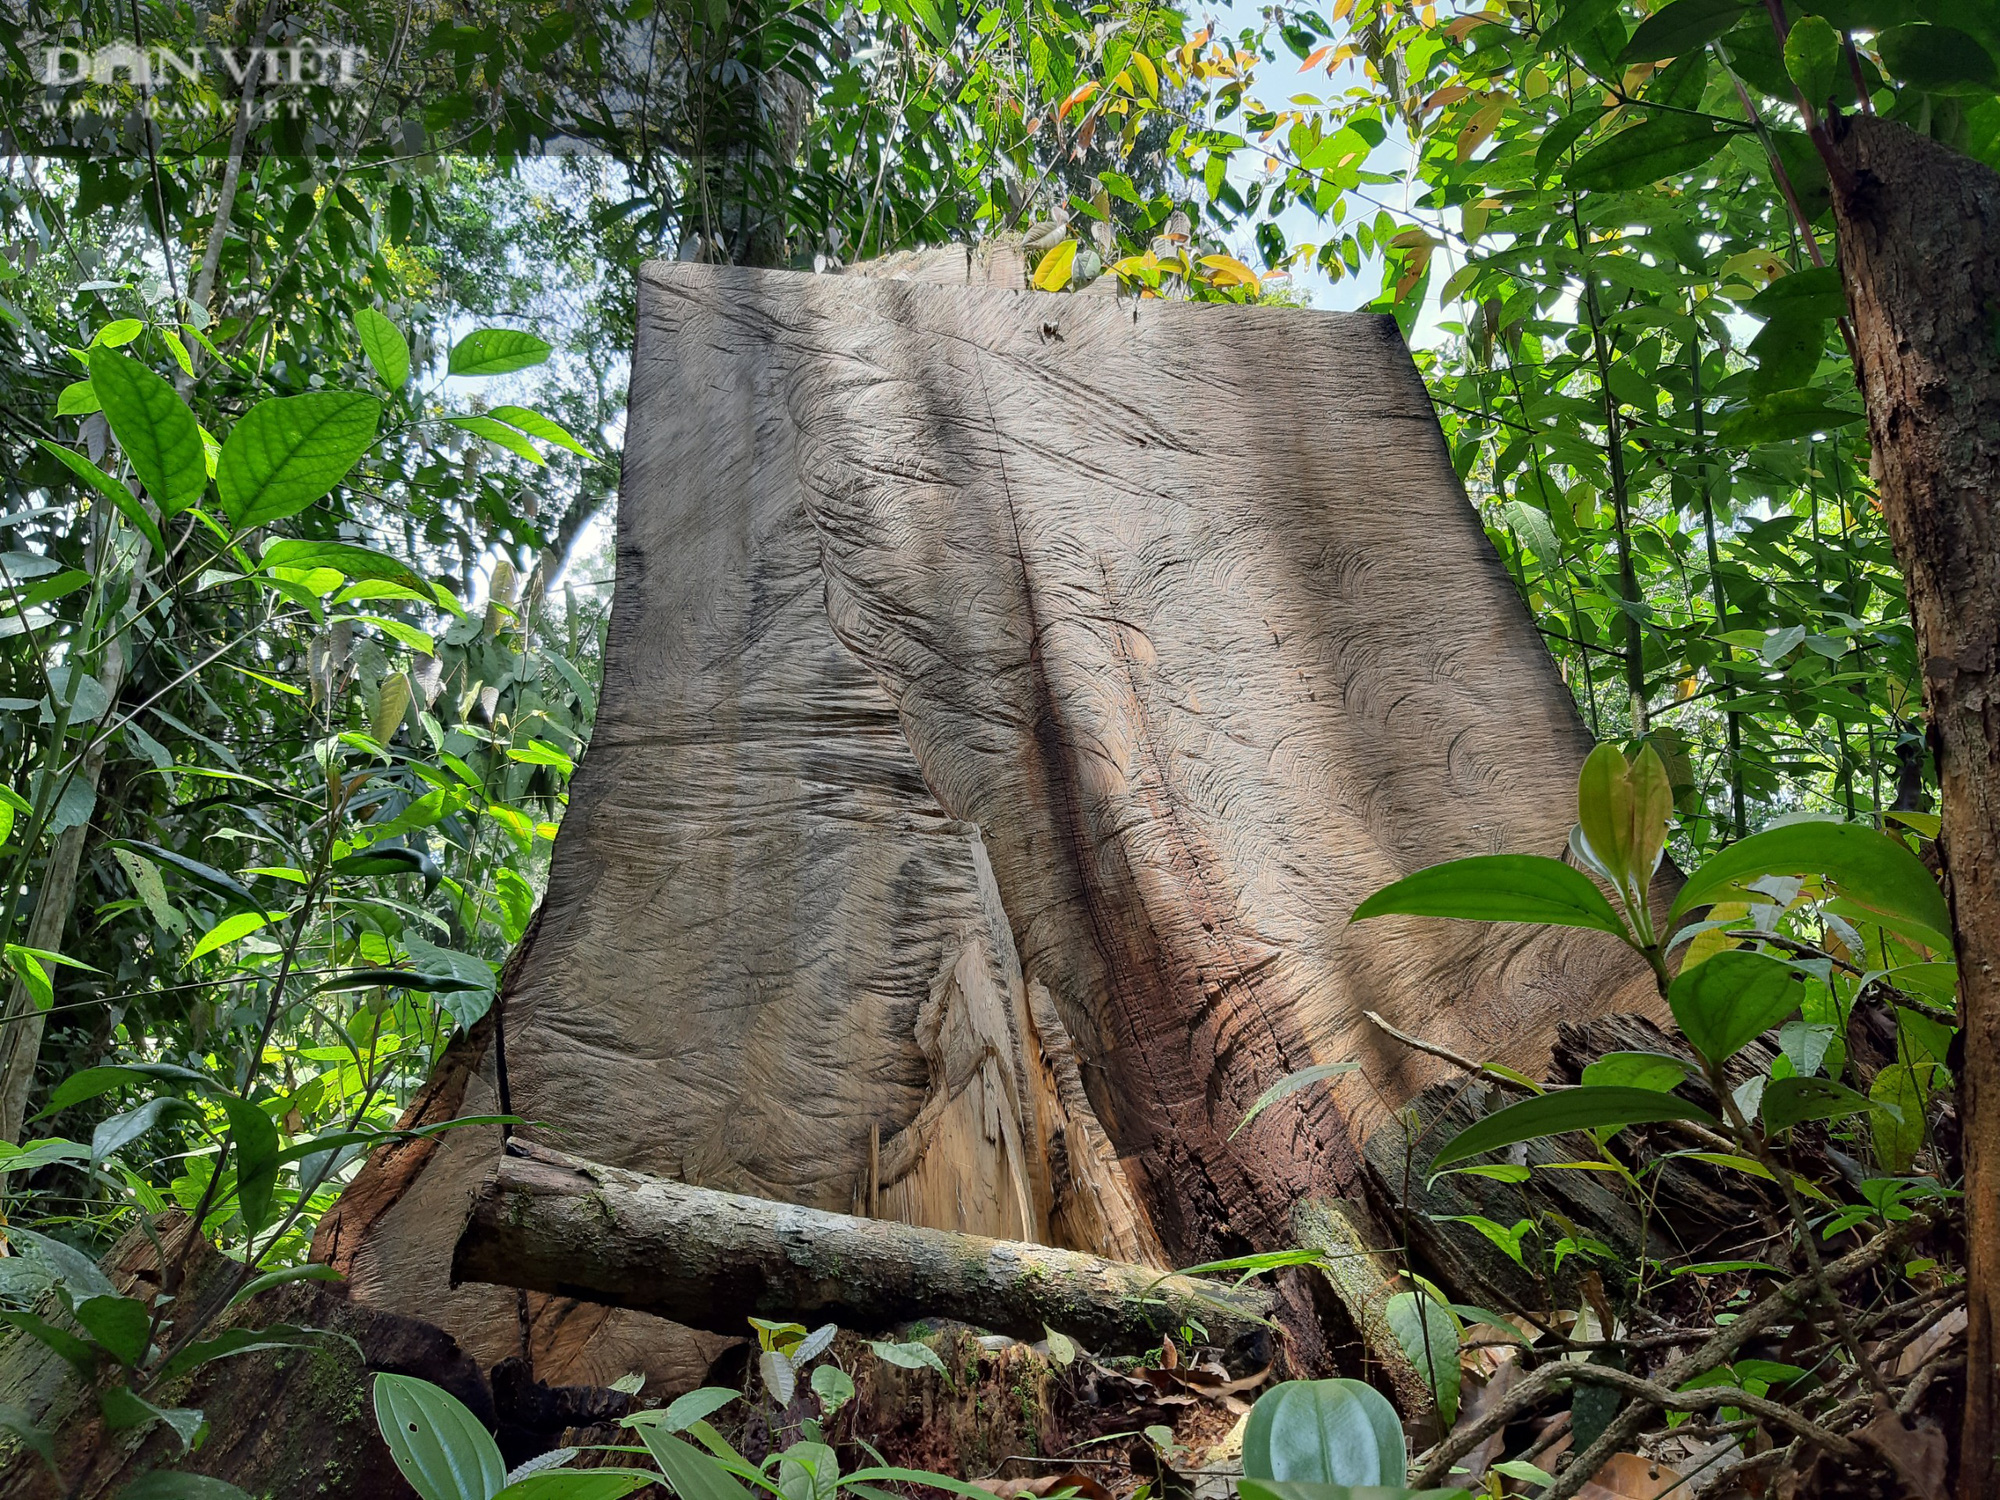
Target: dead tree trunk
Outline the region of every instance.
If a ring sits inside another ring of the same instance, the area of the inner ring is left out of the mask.
[[[1096,1351],[1128,1353],[1156,1347],[1190,1321],[1204,1326],[1209,1342],[1268,1365],[1268,1295],[1034,1244],[996,1240],[826,1212],[700,1188],[590,1163],[537,1147],[512,1148],[480,1191],[452,1262],[453,1281],[477,1281],[589,1300],[640,1311],[713,1332],[737,1333],[748,1316],[832,1322],[869,1332],[925,1317],[956,1320],[1034,1341],[1052,1327]]]
[[[1948,879],[1960,971],[1969,1299],[1967,1386],[1958,1485],[1966,1500],[2000,1491],[2000,1125],[2000,174],[1895,123],[1867,116],[1834,123],[1840,261],[1850,300],[1881,503],[1908,586],[1942,800],[1941,850]]]

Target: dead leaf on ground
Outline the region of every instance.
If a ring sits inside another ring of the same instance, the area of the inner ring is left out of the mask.
[[[990,1492],[1001,1500],[1018,1500],[1022,1497],[1044,1497],[1068,1491],[1085,1500],[1114,1500],[1113,1492],[1094,1477],[1075,1468],[1055,1474],[1026,1478],[977,1480],[972,1482],[979,1488]]]
[[[1520,1376],[1519,1361],[1511,1356],[1483,1379],[1476,1380],[1462,1396],[1459,1415],[1455,1428],[1475,1424],[1501,1401]],[[1485,1474],[1488,1466],[1504,1454],[1506,1435],[1504,1430],[1494,1434],[1462,1457],[1459,1461],[1469,1476],[1476,1479]]]
[[[1879,1410],[1873,1419],[1854,1434],[1858,1442],[1880,1455],[1903,1483],[1922,1500],[1946,1500],[1945,1478],[1947,1461],[1947,1444],[1943,1432],[1933,1423],[1924,1420],[1909,1426],[1891,1410]]]
[[[1961,1306],[1945,1316],[1911,1343],[1898,1357],[1892,1374],[1899,1377],[1912,1375],[1930,1358],[1954,1339],[1965,1332],[1968,1326],[1967,1310]]]
[[[1634,1453],[1619,1453],[1612,1456],[1577,1492],[1577,1500],[1658,1500],[1661,1496],[1682,1491],[1683,1477],[1664,1465]]]

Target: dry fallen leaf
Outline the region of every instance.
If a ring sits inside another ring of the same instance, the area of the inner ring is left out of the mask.
[[[1961,1306],[1945,1316],[1918,1338],[1899,1355],[1893,1373],[1896,1377],[1912,1375],[1933,1355],[1968,1328],[1967,1311]]]
[[[1670,1468],[1637,1454],[1621,1453],[1612,1456],[1577,1492],[1577,1500],[1655,1500],[1671,1492],[1679,1492],[1684,1482],[1681,1476]]]
[[[1946,1500],[1945,1476],[1947,1460],[1946,1436],[1932,1423],[1922,1420],[1912,1426],[1886,1408],[1853,1435],[1863,1445],[1878,1453],[1910,1491],[1925,1500]]]

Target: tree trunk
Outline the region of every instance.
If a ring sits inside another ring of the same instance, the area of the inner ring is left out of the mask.
[[[1539,1069],[1561,1019],[1660,1006],[1644,964],[1603,934],[1396,917],[1349,925],[1360,901],[1410,871],[1466,854],[1565,851],[1588,735],[1455,473],[1422,382],[1390,319],[1026,291],[1018,257],[956,249],[840,277],[657,262],[643,269],[602,708],[554,854],[543,915],[504,985],[504,1050],[467,1047],[458,1104],[481,1114],[507,1094],[526,1134],[618,1167],[724,1191],[1167,1268],[1292,1244],[1297,1201],[1357,1195],[1368,1132],[1443,1068],[1376,1033],[1364,1009],[1461,1051]],[[493,1163],[497,1132],[455,1130],[426,1158],[385,1150],[321,1237],[362,1298],[432,1316],[493,1359],[519,1345],[514,1294],[445,1282],[460,1212]],[[1322,1369],[1310,1277],[1293,1277],[1283,1314],[1304,1370]],[[1287,1097],[1238,1130],[1256,1098],[1297,1069],[1352,1059],[1360,1070]]]
[[[1948,883],[1960,971],[1960,1014],[1964,1059],[1960,1082],[1965,1144],[1969,1318],[1966,1401],[1957,1490],[1967,1500],[2000,1493],[2000,1103],[2000,174],[1890,121],[1864,116],[1834,123],[1840,261],[1852,311],[1881,505],[1907,582],[1942,797],[1941,853]]]
[[[1202,1323],[1209,1343],[1267,1365],[1269,1296],[1033,1244],[947,1233],[723,1193],[602,1166],[517,1142],[481,1189],[454,1253],[452,1279],[485,1282],[625,1307],[711,1331],[736,1334],[749,1318],[837,1322],[841,1327],[874,1332],[924,1317],[950,1319],[1035,1341],[1050,1327],[1097,1351],[1129,1353],[1155,1347],[1190,1321]]]

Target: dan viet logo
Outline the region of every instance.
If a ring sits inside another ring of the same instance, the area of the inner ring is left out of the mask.
[[[258,87],[311,86],[345,89],[354,87],[369,56],[365,48],[307,42],[287,46],[245,48],[138,46],[122,41],[91,50],[68,44],[42,45],[39,82],[57,88],[91,84],[103,86],[125,85],[147,89],[165,88],[183,79],[199,84],[204,78],[225,78],[241,89],[254,70]]]

